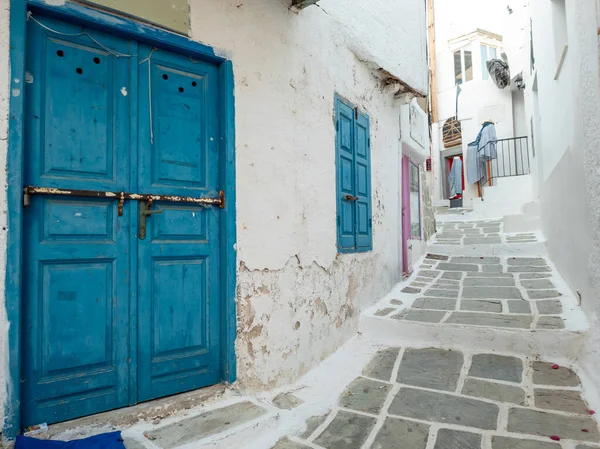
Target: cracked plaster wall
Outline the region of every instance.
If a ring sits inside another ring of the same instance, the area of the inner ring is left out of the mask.
[[[422,91],[426,91],[427,73],[425,54],[425,5],[419,2],[380,0],[369,9],[360,0],[347,1],[342,9],[334,0],[326,0],[297,14],[288,10],[288,0],[190,0],[191,37],[211,46],[233,60],[236,100],[238,251],[238,373],[241,385],[254,388],[274,386],[296,379],[337,348],[356,332],[360,310],[384,295],[401,278],[400,242],[400,216],[397,208],[400,182],[398,106],[390,93],[383,92],[371,69],[362,60],[369,59]],[[334,91],[339,93],[368,113],[371,119],[371,133],[374,251],[358,255],[338,255],[336,248],[335,197],[335,131],[333,119]],[[9,0],[0,1],[0,164],[5,165],[9,90]],[[0,331],[0,383],[4,377],[7,364],[4,355],[8,325]],[[6,190],[0,190],[0,227],[6,226]],[[4,278],[6,234],[0,234],[0,275]],[[4,290],[0,288],[0,322],[5,323]],[[0,393],[0,418],[6,396]],[[0,182],[5,184],[6,174],[2,171]]]
[[[406,1],[396,2],[377,0],[384,10],[354,0],[344,3],[343,8],[329,0],[296,13],[289,11],[287,0],[222,1],[192,0],[190,4],[192,37],[227,52],[234,64],[236,108],[238,269],[238,338],[236,346],[240,384],[253,388],[266,388],[293,381],[335,350],[356,332],[360,310],[380,298],[402,276],[399,252],[400,224],[398,198],[400,181],[399,136],[399,105],[389,93],[384,92],[363,59],[370,53],[385,68],[396,72],[403,80],[416,80],[414,88],[426,88],[426,60],[420,56],[425,37],[425,9]],[[334,102],[335,91],[370,114],[371,132],[374,249],[371,253],[338,255],[336,245],[335,151]],[[390,50],[399,49],[410,56],[411,65],[397,65],[402,59],[390,58]],[[395,43],[388,41],[398,23],[413,34],[396,33]],[[369,33],[358,20],[370,25]]]

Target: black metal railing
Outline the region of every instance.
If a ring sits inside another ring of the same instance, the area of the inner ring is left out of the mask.
[[[527,175],[530,174],[530,161],[528,143],[528,137],[525,136],[491,141],[478,150],[478,177],[481,189],[487,185],[492,186],[495,178]]]

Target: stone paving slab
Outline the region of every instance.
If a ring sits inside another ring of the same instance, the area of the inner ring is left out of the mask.
[[[445,316],[446,312],[439,311],[423,310],[414,309],[410,309],[399,318],[409,321],[413,321],[429,323],[440,323]]]
[[[187,419],[183,419],[178,422],[147,432],[148,438],[156,445],[165,449],[171,449],[186,444],[198,441],[209,436],[217,434],[231,428],[234,421],[236,426],[255,419],[265,414],[267,410],[252,403],[247,401],[210,411]]]
[[[411,307],[417,309],[422,309],[445,310],[454,310],[456,307],[457,299],[445,298],[433,298],[423,297],[415,300]]]
[[[451,258],[451,263],[468,264],[500,264],[500,257],[468,257],[456,256]]]
[[[413,287],[408,286],[408,287],[403,288],[401,291],[404,293],[414,294],[422,292],[421,291],[421,289]]]
[[[483,299],[522,299],[521,291],[515,287],[482,287],[464,286],[462,294],[462,298]]]
[[[492,273],[499,273],[503,272],[503,266],[501,265],[482,265],[482,270],[483,272]]]
[[[479,270],[478,265],[468,264],[450,263],[440,262],[437,267],[438,270],[451,271],[478,272]]]
[[[339,411],[332,422],[329,425],[314,442],[318,445],[326,449],[360,449],[363,444],[369,435],[376,422],[376,418],[343,411]]]
[[[329,410],[326,414],[309,417],[306,421],[306,429],[300,438],[308,439],[317,429],[321,424],[325,422],[329,415]]]
[[[496,429],[499,410],[497,405],[474,399],[441,393],[402,387],[391,404],[389,410],[390,414],[411,418],[436,422],[456,424],[483,429]]]
[[[509,278],[514,279],[514,275],[510,273],[480,273],[471,272],[467,273],[467,278],[477,277],[482,278]]]
[[[543,436],[557,435],[562,439],[571,439],[583,441],[592,441],[596,442],[600,440],[600,435],[595,421],[589,417],[574,417],[566,415],[521,408],[509,408],[507,431],[512,432]],[[582,429],[587,429],[587,432],[583,432]]]
[[[507,437],[497,436],[492,436],[492,449],[561,449],[560,444],[549,442],[544,442],[533,440],[525,440]]]
[[[569,368],[560,366],[557,370],[552,368],[553,364],[551,363],[537,361],[532,363],[533,371],[533,383],[537,385],[547,385],[569,387],[575,387],[580,385],[580,380],[573,370]]]
[[[480,278],[476,277],[474,278],[466,278],[463,282],[463,286],[487,286],[491,287],[496,286],[510,286],[515,287],[516,283],[514,278],[500,278],[484,277]]]
[[[552,277],[552,273],[521,273],[519,276],[520,279],[539,279],[548,278]]]
[[[377,316],[386,316],[398,309],[392,308],[383,308],[385,309],[380,309],[376,311],[374,315]]]
[[[561,317],[553,316],[541,316],[538,320],[536,327],[538,329],[544,329],[555,330],[564,329],[564,321]]]
[[[533,320],[532,316],[524,315],[517,315],[491,314],[471,312],[453,312],[445,322],[451,324],[474,325],[497,327],[529,329]]]
[[[535,389],[534,394],[535,404],[537,408],[553,410],[581,414],[587,414],[588,408],[586,404],[581,397],[581,393],[577,391],[567,390],[543,389]]]
[[[439,271],[431,270],[421,270],[423,271],[419,271],[417,274],[418,277],[427,278],[436,278],[440,273]]]
[[[443,284],[436,284],[432,285],[432,288],[435,289],[452,290],[456,290],[456,291],[460,290],[460,285],[456,284],[445,284],[441,283]]]
[[[429,289],[428,290],[424,292],[424,295],[431,297],[452,298],[458,298],[459,294],[459,292],[455,290]]]
[[[519,387],[491,382],[485,380],[473,378],[468,378],[466,380],[461,393],[470,396],[479,397],[501,402],[512,403],[518,405],[524,405],[525,401],[525,391]]]
[[[296,442],[290,441],[289,439],[285,438],[281,440],[271,449],[310,449],[310,447]]]
[[[527,314],[532,314],[531,307],[528,301],[522,300],[511,300],[507,302],[509,310],[510,313]]]
[[[511,273],[536,273],[551,272],[551,268],[547,266],[508,266],[508,272]]]
[[[563,309],[562,304],[560,300],[543,300],[536,302],[536,306],[539,314],[550,315],[557,315],[562,313]]]
[[[396,448],[425,449],[427,444],[430,426],[425,424],[392,417],[387,417],[381,429],[378,433],[372,446],[372,449],[391,449]]]
[[[502,313],[502,304],[500,301],[488,300],[463,300],[460,306],[460,310],[469,311],[483,312]]]
[[[483,237],[481,238],[465,238],[464,241],[464,245],[470,245],[491,244],[499,244],[502,242],[500,237]]]
[[[507,264],[514,266],[547,266],[546,260],[542,258],[527,258],[523,257],[515,258],[507,258]]]
[[[407,349],[402,358],[398,372],[397,382],[409,385],[440,390],[451,391],[455,391],[459,376],[464,362],[462,353],[457,351],[450,351],[442,349],[428,348],[426,349]]]
[[[298,398],[294,395],[290,393],[282,393],[277,395],[273,400],[274,405],[281,409],[290,410],[297,407],[304,402]]]
[[[556,290],[527,290],[527,293],[530,299],[536,299],[553,298],[562,296],[561,293]]]
[[[388,348],[383,350],[378,351],[371,361],[366,366],[363,370],[363,375],[388,382],[390,381],[393,369],[399,353],[399,348]]]
[[[463,275],[463,273],[461,272],[444,272],[441,278],[443,279],[460,280],[462,279]]]
[[[529,289],[554,289],[555,287],[551,281],[547,279],[533,279],[531,280],[521,280],[521,284],[524,288]]]
[[[434,449],[481,449],[482,435],[480,434],[450,429],[439,429]]]
[[[346,389],[340,398],[339,403],[341,407],[366,413],[375,414],[379,413],[384,403],[391,388],[390,384],[375,381],[363,378],[358,378],[353,381]]]
[[[469,376],[520,383],[522,379],[523,368],[523,364],[521,359],[514,357],[495,354],[476,354],[472,356],[471,366],[469,372]]]

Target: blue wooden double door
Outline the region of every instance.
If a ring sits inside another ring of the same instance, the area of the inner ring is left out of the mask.
[[[105,33],[34,14],[28,22],[25,94],[26,100],[25,185],[46,188],[46,195],[31,194],[24,209],[21,392],[22,424],[52,423],[113,409],[218,383],[221,379],[220,364],[220,233],[221,210],[216,207],[170,201],[119,201],[109,194],[97,198],[74,195],[52,195],[52,189],[121,192],[193,197],[215,197],[222,188],[220,177],[219,68],[214,65]]]

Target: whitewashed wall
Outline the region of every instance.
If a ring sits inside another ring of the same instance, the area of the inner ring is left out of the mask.
[[[533,119],[536,142],[535,176],[540,199],[541,221],[549,252],[554,262],[573,290],[581,294],[583,308],[591,324],[590,338],[578,360],[584,367],[588,378],[598,387],[600,383],[600,375],[597,369],[600,359],[600,187],[599,179],[600,169],[600,127],[600,82],[598,58],[598,16],[595,2],[584,0],[566,0],[567,43],[568,49],[562,68],[558,71],[553,27],[551,2],[530,1],[535,59],[535,71],[526,77],[526,114]]]
[[[401,277],[399,192],[401,167],[399,148],[399,106],[372,75],[367,58],[424,91],[428,82],[424,55],[425,5],[418,2],[383,0],[366,3],[356,0],[343,3],[326,0],[297,14],[288,10],[288,1],[256,0],[252,2],[196,0],[190,2],[193,38],[225,51],[233,60],[235,79],[237,148],[238,276],[238,375],[243,384],[252,387],[274,386],[293,380],[319,362],[355,333],[361,308],[376,301]],[[335,91],[368,112],[371,122],[373,217],[373,252],[360,255],[338,255],[336,250],[335,145],[333,114]]]
[[[293,381],[335,350],[356,332],[360,310],[378,300],[401,278],[400,234],[401,223],[399,206],[401,164],[399,140],[399,105],[372,72],[380,66],[421,92],[427,92],[425,3],[402,0],[347,1],[325,0],[298,13],[289,10],[290,0],[189,0],[192,39],[210,45],[233,61],[235,82],[237,158],[238,339],[236,344],[239,382],[249,388],[267,388]],[[371,121],[373,216],[373,251],[358,255],[338,255],[336,247],[336,202],[334,96],[337,92],[368,113]],[[8,103],[8,0],[0,0],[0,164],[5,165]],[[4,353],[7,331],[3,293],[0,288],[0,383],[7,365]],[[4,275],[5,232],[0,235],[0,274]],[[5,224],[6,202],[4,191],[0,194],[0,227]],[[0,413],[5,398],[0,392]]]

